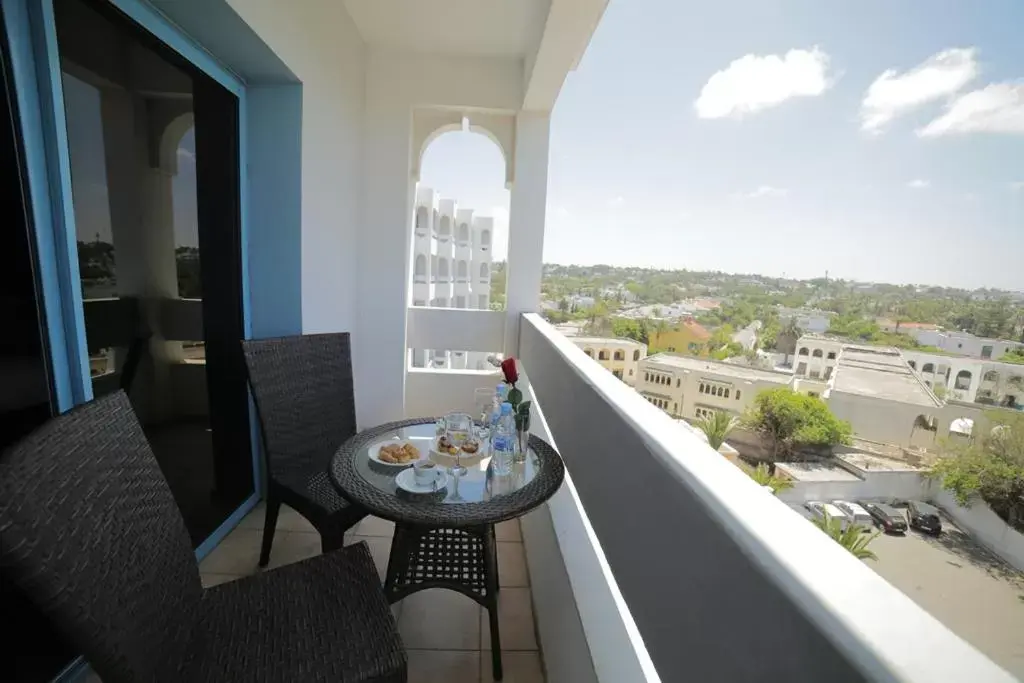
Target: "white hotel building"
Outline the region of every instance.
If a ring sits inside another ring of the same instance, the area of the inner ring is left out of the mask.
[[[473,209],[459,207],[454,199],[440,197],[433,189],[419,185],[416,191],[414,222],[412,296],[412,306],[485,310],[489,310],[492,256],[493,217],[474,215]],[[412,349],[411,354],[411,367],[423,367],[482,370],[488,368],[487,353],[439,349]]]

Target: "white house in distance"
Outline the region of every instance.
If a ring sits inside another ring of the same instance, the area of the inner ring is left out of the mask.
[[[571,341],[588,355],[630,386],[635,386],[638,379],[640,362],[647,357],[647,346],[641,342],[627,339],[596,337],[572,337]]]
[[[823,334],[830,328],[830,319],[834,314],[830,312],[817,309],[799,308],[796,309],[779,306],[777,308],[779,317],[781,321],[795,320],[797,326],[805,333],[812,333]]]
[[[476,216],[473,209],[459,207],[454,199],[440,197],[433,189],[421,185],[417,188],[413,227],[413,258],[412,305],[423,307],[489,310],[492,260],[493,217]],[[414,349],[410,351],[412,367],[424,367],[486,370],[488,353],[441,349]]]
[[[909,350],[904,350],[903,355],[907,362],[933,390],[953,400],[1020,409],[1024,402],[1024,365]]]

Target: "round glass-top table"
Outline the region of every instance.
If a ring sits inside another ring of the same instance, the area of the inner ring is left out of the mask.
[[[451,528],[491,524],[518,517],[543,503],[555,493],[564,479],[564,467],[560,457],[549,444],[534,436],[530,437],[530,448],[524,463],[514,463],[508,475],[493,475],[489,455],[465,455],[459,459],[468,471],[460,477],[448,476],[446,485],[436,493],[422,494],[409,493],[397,487],[396,476],[412,464],[403,467],[380,464],[370,458],[370,449],[380,444],[400,440],[410,442],[417,447],[424,458],[429,457],[444,469],[456,462],[454,457],[430,455],[436,436],[434,419],[419,419],[386,424],[361,432],[345,443],[333,458],[330,472],[333,483],[346,499],[369,510],[372,514],[398,523]]]
[[[430,455],[436,436],[436,419],[428,418],[389,423],[358,433],[339,448],[330,464],[330,479],[343,497],[376,516],[396,522],[383,590],[391,604],[417,591],[433,588],[445,588],[462,593],[487,608],[490,626],[493,678],[501,681],[502,673],[497,597],[500,585],[494,524],[518,517],[544,503],[558,490],[564,479],[564,467],[560,455],[548,444],[532,434],[525,462],[514,464],[508,475],[494,475],[488,454],[461,457],[467,473],[454,479],[450,473],[445,488],[426,494],[412,494],[400,489],[394,479],[412,464],[402,467],[380,464],[370,458],[370,448],[389,441],[409,441],[418,448],[422,457],[430,457],[443,468],[456,463],[453,457]]]

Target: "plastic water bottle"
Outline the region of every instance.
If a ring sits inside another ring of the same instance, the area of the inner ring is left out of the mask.
[[[510,474],[514,455],[516,435],[515,423],[511,404],[505,401],[501,406],[501,412],[492,438],[493,450],[491,465],[493,473],[500,476]]]

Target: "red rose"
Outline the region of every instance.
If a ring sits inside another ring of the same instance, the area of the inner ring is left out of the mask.
[[[515,358],[510,357],[502,361],[500,366],[507,384],[514,386],[518,379],[518,375]]]

